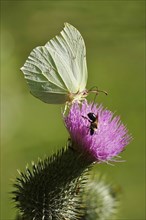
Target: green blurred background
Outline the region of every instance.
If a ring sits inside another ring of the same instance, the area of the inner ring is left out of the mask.
[[[65,145],[68,135],[62,121],[60,112],[61,106],[48,105],[38,100],[30,95],[25,81],[22,74],[19,69],[24,63],[31,50],[36,46],[43,45],[51,38],[60,32],[63,27],[63,22],[68,22],[75,26],[81,33],[86,43],[88,71],[89,75],[87,88],[97,85],[101,89],[107,90],[109,95],[100,94],[98,98],[98,102],[119,114],[133,136],[133,141],[122,154],[122,158],[127,161],[124,163],[118,163],[114,166],[110,166],[105,164],[97,165],[96,170],[106,174],[110,180],[121,186],[122,190],[121,206],[118,219],[137,220],[141,220],[145,219],[144,211],[145,207],[144,201],[145,195],[144,190],[145,182],[144,178],[145,170],[144,137],[145,133],[144,118],[144,86],[145,82],[144,75],[145,58],[144,51],[144,1],[1,1],[1,7],[2,16],[1,35],[2,45],[1,64],[2,108],[2,134],[1,163],[2,167],[1,176],[1,220],[7,220],[9,219],[14,220],[15,212],[14,205],[11,200],[9,192],[13,190],[11,180],[16,178],[18,168],[24,170],[25,165],[33,160],[36,161],[38,157],[42,158],[46,155],[50,155],[58,149]],[[94,100],[91,94],[88,100]]]

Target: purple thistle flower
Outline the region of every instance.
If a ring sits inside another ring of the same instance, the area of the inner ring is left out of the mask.
[[[126,146],[131,140],[131,135],[128,134],[127,128],[123,125],[118,116],[112,116],[115,114],[105,108],[104,110],[103,105],[89,104],[85,100],[82,104],[74,103],[71,107],[68,115],[64,117],[65,124],[70,134],[71,139],[73,147],[89,156],[94,161],[100,162],[117,161],[113,158],[118,156],[118,154],[124,150]],[[89,113],[94,113],[95,118],[89,117]]]

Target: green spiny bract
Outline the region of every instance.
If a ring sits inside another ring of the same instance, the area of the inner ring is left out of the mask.
[[[15,190],[13,192],[14,196],[13,198],[20,213],[20,218],[18,215],[18,219],[29,220],[73,220],[80,219],[83,214],[83,205],[81,201],[81,195],[83,191],[87,178],[88,168],[90,166],[90,162],[84,159],[84,157],[78,154],[72,149],[68,148],[69,149],[63,149],[56,154],[42,161],[40,159],[37,164],[32,163],[32,168],[30,171],[27,167],[25,173],[19,172],[20,176],[16,179],[16,183],[14,184]]]

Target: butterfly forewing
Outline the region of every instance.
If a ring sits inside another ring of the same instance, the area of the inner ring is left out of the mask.
[[[86,86],[87,80],[88,75],[87,74],[86,53],[86,49],[84,41],[80,33],[76,28],[71,25],[67,23],[65,23],[65,27],[61,34],[64,38],[68,45],[68,47],[70,51],[70,58],[72,69],[73,75],[74,73],[75,78],[78,83],[78,89],[80,92],[84,90]]]

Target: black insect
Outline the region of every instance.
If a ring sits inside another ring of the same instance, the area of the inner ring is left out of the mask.
[[[90,130],[90,135],[93,135],[94,133],[97,129],[98,119],[98,115],[95,115],[95,114],[91,112],[87,114],[88,118],[84,116],[81,116],[86,119],[90,122],[90,124],[89,128]]]

